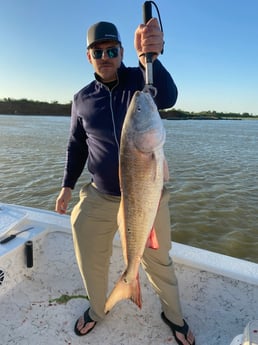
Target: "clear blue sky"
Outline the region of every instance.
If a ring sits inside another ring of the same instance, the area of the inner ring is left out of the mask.
[[[135,0],[125,1],[111,0],[107,1],[69,0],[0,0],[0,99],[9,97],[18,99],[23,98],[48,101],[71,102],[74,93],[93,79],[93,71],[85,57],[85,38],[87,27],[100,20],[112,21],[118,26],[125,50],[125,65],[135,66],[138,62],[133,45],[134,31],[142,19],[142,6],[144,1]],[[157,0],[161,15],[165,34],[165,52],[160,58],[172,75],[179,89],[179,97],[174,108],[190,111],[214,110],[219,111],[258,114],[258,0]],[[157,14],[153,8],[153,15]]]

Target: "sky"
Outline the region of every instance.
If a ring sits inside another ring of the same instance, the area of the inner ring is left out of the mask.
[[[144,1],[134,0],[102,0],[0,0],[0,98],[27,99],[52,102],[67,103],[72,100],[73,95],[93,79],[93,70],[86,58],[86,33],[89,26],[101,20],[112,22],[118,27],[125,51],[124,63],[128,66],[137,66],[138,62],[133,43],[135,30],[142,21],[142,7]],[[161,16],[164,31],[165,49],[159,59],[171,74],[179,90],[179,96],[174,108],[192,112],[209,111],[245,113],[258,115],[258,0],[156,0]],[[154,7],[152,11],[153,16],[158,16]]]

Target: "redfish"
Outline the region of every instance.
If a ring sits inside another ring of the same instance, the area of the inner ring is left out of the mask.
[[[126,268],[108,298],[105,307],[105,312],[109,312],[117,302],[124,299],[131,299],[140,309],[142,305],[139,277],[139,267],[144,250],[146,245],[155,248],[159,247],[153,226],[159,205],[163,187],[164,179],[168,180],[168,170],[164,154],[163,147],[165,140],[165,130],[155,103],[150,93],[141,91],[136,91],[128,108],[122,130],[120,146],[119,174],[121,193],[121,201],[118,216],[118,223],[123,252]]]

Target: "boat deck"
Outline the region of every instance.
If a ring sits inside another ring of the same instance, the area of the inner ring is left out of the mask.
[[[73,330],[76,319],[84,312],[88,305],[88,300],[82,297],[85,293],[80,275],[75,260],[71,233],[64,226],[49,228],[47,232],[42,232],[39,225],[39,233],[33,239],[34,253],[34,264],[32,268],[17,265],[17,271],[13,277],[13,257],[6,255],[5,260],[0,260],[0,269],[4,273],[4,278],[0,285],[0,295],[1,315],[0,326],[1,344],[38,345],[63,345],[67,344],[74,345],[86,344],[103,345],[134,345],[138,344],[149,345],[176,345],[170,330],[162,321],[160,317],[160,302],[151,288],[143,271],[139,272],[143,298],[143,306],[140,311],[131,301],[123,301],[117,304],[107,316],[103,322],[98,323],[94,329],[89,335],[82,337],[76,336]],[[180,259],[180,252],[187,250],[187,246],[174,244],[174,261],[179,282],[182,305],[185,317],[196,335],[196,345],[229,345],[236,335],[242,333],[245,326],[250,320],[258,318],[258,284],[254,284],[219,275],[206,270],[188,266]],[[110,281],[110,290],[123,270],[123,261],[120,246],[115,243],[111,264]],[[18,262],[24,261],[24,252],[13,251]],[[28,233],[23,233],[20,238],[12,241],[23,241],[27,239]]]

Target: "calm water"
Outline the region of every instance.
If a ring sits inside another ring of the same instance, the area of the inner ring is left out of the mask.
[[[258,121],[245,120],[243,121],[164,121],[167,133],[167,141],[165,149],[169,165],[171,178],[168,187],[171,191],[171,199],[170,203],[172,227],[172,236],[175,241],[258,262]],[[69,129],[70,118],[66,117],[0,116],[0,202],[12,203],[53,210],[56,197],[59,193],[63,170],[66,145]],[[73,198],[70,209],[77,202],[79,189],[89,178],[86,171],[81,177],[73,194]]]

